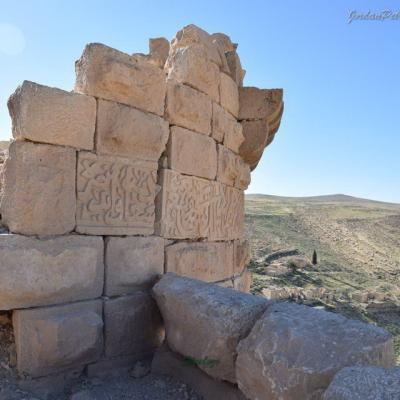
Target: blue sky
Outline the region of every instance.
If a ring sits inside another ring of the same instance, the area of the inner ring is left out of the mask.
[[[386,9],[400,11],[400,1],[309,0],[305,1],[286,0],[238,1],[131,1],[71,0],[59,1],[19,0],[14,2],[0,0],[0,140],[10,137],[10,122],[6,105],[7,98],[24,79],[71,90],[74,83],[74,64],[87,42],[101,42],[127,52],[147,52],[147,38],[162,36],[172,38],[177,30],[192,22],[210,32],[225,32],[239,45],[238,51],[247,73],[244,85],[266,88],[281,87],[285,90],[285,111],[280,129],[273,144],[265,151],[262,161],[252,175],[252,183],[248,192],[295,196],[341,193],[400,203],[400,21],[348,21],[350,12],[379,12]]]

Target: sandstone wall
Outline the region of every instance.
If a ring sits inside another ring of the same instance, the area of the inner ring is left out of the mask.
[[[8,104],[13,124],[13,138],[3,172],[1,207],[2,222],[9,232],[0,236],[0,310],[13,310],[19,373],[40,376],[124,358],[133,359],[152,353],[164,337],[161,318],[148,291],[159,275],[169,271],[244,291],[249,291],[251,277],[246,268],[249,250],[244,235],[244,191],[250,183],[250,169],[255,167],[279,126],[283,108],[282,91],[242,87],[244,74],[234,43],[224,34],[211,35],[191,24],[179,31],[171,42],[161,38],[150,40],[150,53],[129,55],[101,44],[88,44],[76,65],[75,91],[69,92],[25,81],[10,98]]]

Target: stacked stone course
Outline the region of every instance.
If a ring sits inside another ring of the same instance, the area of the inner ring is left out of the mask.
[[[13,138],[3,172],[1,207],[2,222],[9,232],[0,236],[0,310],[12,310],[19,372],[36,377],[72,370],[93,369],[110,361],[133,360],[152,353],[163,339],[162,321],[149,290],[159,275],[169,271],[244,291],[249,291],[251,277],[246,268],[249,256],[248,244],[244,237],[244,191],[250,183],[250,168],[254,168],[279,126],[283,108],[282,91],[242,87],[244,74],[235,46],[224,34],[209,34],[191,24],[178,32],[171,43],[162,38],[150,40],[150,53],[129,55],[101,44],[88,44],[76,65],[76,85],[72,93],[26,81],[11,96],[8,104],[13,124]]]

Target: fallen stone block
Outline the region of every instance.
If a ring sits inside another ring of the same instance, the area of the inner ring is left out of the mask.
[[[323,400],[391,400],[400,399],[400,367],[388,369],[374,366],[355,366],[345,368],[338,372],[324,394]]]
[[[218,168],[217,179],[218,181],[230,186],[236,187],[243,190],[247,189],[251,179],[250,174],[250,168],[243,160],[243,159],[224,146],[218,144]]]
[[[390,334],[383,329],[335,314],[292,303],[276,303],[269,307],[248,336],[239,343],[236,364],[236,371],[239,387],[247,397],[254,399],[282,400],[303,399],[320,399],[336,373],[344,367],[356,364],[368,364],[389,367],[394,364],[393,342]]]
[[[239,341],[248,335],[254,324],[269,304],[265,299],[200,281],[182,277],[168,273],[153,287],[153,295],[161,311],[165,325],[167,342],[171,349],[194,361],[198,367],[214,378],[235,383],[236,379],[235,366],[236,354],[236,347]]]
[[[9,153],[3,170],[4,178],[3,195],[1,201],[1,212],[3,225],[7,226],[11,232],[29,235],[53,235],[69,233],[74,229],[76,204],[75,191],[76,159],[76,152],[71,148],[21,141],[15,141],[10,144]]]
[[[165,266],[166,272],[172,272],[177,274],[183,276],[209,282],[215,282],[224,280],[233,276],[233,242],[182,242],[167,246],[165,249]]]
[[[207,51],[203,46],[197,45],[192,45],[190,46],[177,48],[170,54],[167,63],[168,78],[192,87],[206,94],[214,101],[219,102],[220,98],[219,88],[220,82],[220,71],[218,66],[207,58]]]
[[[135,58],[129,55],[99,43],[91,43],[86,46],[81,57],[75,64],[76,70],[76,76],[75,91],[97,97],[118,102],[128,105],[163,116],[164,112],[164,103],[166,91],[165,75],[163,70],[148,62],[135,60]]]
[[[228,75],[224,73],[220,73],[220,104],[236,118],[238,118],[239,112],[239,94],[238,87],[233,79]]]
[[[31,141],[74,147],[80,149],[92,150],[94,145],[94,138],[96,115],[96,100],[91,97],[37,84],[29,81],[24,81],[11,96],[8,101],[8,106],[12,122],[12,129],[13,137],[17,139],[27,139]]]
[[[283,89],[261,89],[254,87],[241,87],[239,90],[240,105],[239,116],[239,120],[250,120],[267,119],[269,123],[276,117],[280,115],[283,107]]]
[[[151,235],[154,231],[155,206],[154,201],[156,193],[157,163],[149,161],[133,160],[127,158],[97,155],[89,152],[79,152],[77,170],[77,200],[76,231],[80,233],[99,235],[133,235],[138,234]]]
[[[190,387],[205,400],[247,400],[236,386],[228,383],[215,380],[198,368],[193,360],[185,358],[178,354],[171,351],[165,342],[155,353],[152,363],[152,373],[170,376],[184,383]]]
[[[90,301],[67,304],[68,305],[13,311],[13,322],[17,354],[17,367],[20,374],[27,374],[33,377],[38,377],[78,368],[82,368],[85,364],[96,361],[101,355],[103,348],[103,336],[102,303],[99,299]]]
[[[211,124],[212,108],[210,99],[202,93],[188,86],[172,81],[168,81],[167,89],[166,110],[166,118],[169,120],[170,124],[180,126],[203,134],[209,135],[211,131]]]
[[[98,100],[97,123],[97,134],[96,153],[101,154],[116,155],[145,160],[158,161],[162,153],[165,149],[169,133],[169,127],[168,122],[158,116],[141,111],[134,108],[113,102],[102,100]]]
[[[102,238],[75,235],[52,238],[40,239],[10,234],[0,234],[0,310],[5,310],[57,304],[67,302],[96,298],[102,294],[104,269],[103,260],[103,242]]]
[[[243,191],[227,186],[222,183],[180,174],[171,170],[162,169],[159,174],[161,189],[156,198],[156,221],[155,228],[158,235],[171,239],[186,239],[209,238],[213,240],[231,240],[243,237],[244,227],[244,195]]]
[[[215,141],[210,137],[179,127],[171,127],[171,132],[167,148],[166,156],[168,157],[168,162],[169,168],[181,173],[192,175],[212,180],[215,179],[217,172],[217,153]]]
[[[155,281],[158,275],[164,273],[164,239],[155,236],[149,237],[107,237],[105,244],[105,262],[106,266],[105,295],[112,296],[131,293],[141,287],[150,287]]]
[[[108,299],[104,302],[105,346],[105,357],[111,357],[133,355],[148,355],[154,352],[155,348],[159,346],[163,339],[163,330],[160,315],[155,302],[147,292],[138,290],[133,294],[112,299]]]
[[[255,169],[258,163],[261,158],[263,153],[266,146],[269,135],[269,131],[268,124],[267,120],[263,119],[264,120],[244,121],[241,123],[243,128],[242,132],[244,137],[244,140],[239,149],[239,155],[243,158],[244,162],[250,166],[251,170]]]

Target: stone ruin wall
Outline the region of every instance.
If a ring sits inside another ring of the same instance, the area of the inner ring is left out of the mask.
[[[274,139],[283,110],[282,89],[268,90],[242,86],[244,74],[234,43],[224,34],[211,34],[191,25],[182,29],[170,43],[165,38],[150,39],[150,53],[129,55],[101,44],[88,44],[76,65],[76,85],[72,93],[26,81],[11,96],[8,104],[13,124],[13,138],[3,172],[1,215],[5,233],[0,235],[0,310],[11,310],[17,351],[17,367],[20,374],[36,377],[73,370],[104,368],[116,362],[124,363],[151,354],[163,339],[163,327],[157,308],[150,295],[150,288],[160,274],[171,272],[244,291],[250,290],[251,277],[246,268],[249,253],[248,244],[244,237],[244,191],[250,183],[250,170],[256,167],[265,147]]]

